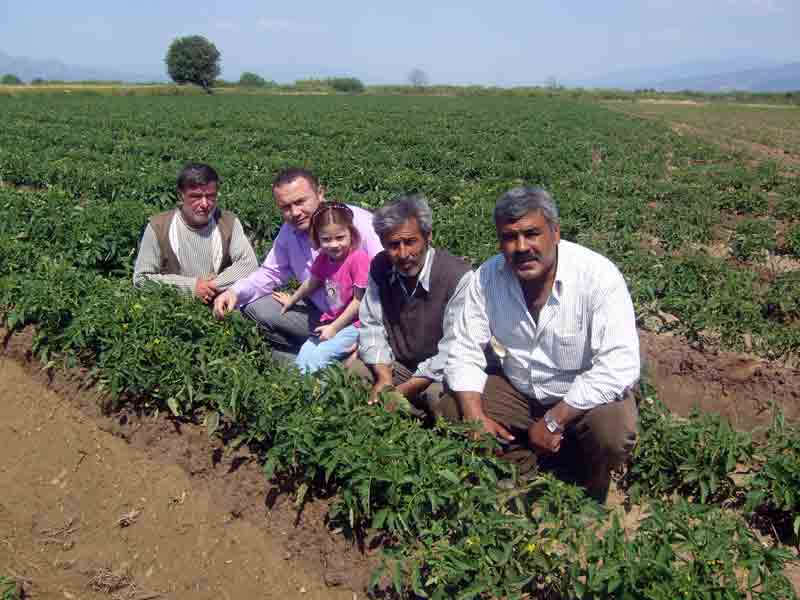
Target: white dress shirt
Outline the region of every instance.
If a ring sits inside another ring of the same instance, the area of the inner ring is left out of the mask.
[[[454,335],[445,369],[445,379],[452,390],[482,392],[486,382],[484,349],[492,336],[501,347],[503,372],[513,386],[521,393],[549,406],[562,401],[583,411],[619,399],[638,381],[640,374],[639,343],[633,306],[624,278],[613,263],[601,255],[577,244],[563,240],[558,245],[558,260],[553,288],[536,322],[528,310],[519,280],[502,255],[492,257],[480,267],[468,287],[463,310],[454,323]]]
[[[359,355],[364,364],[393,364],[394,357],[383,320],[383,313],[378,286],[370,276],[366,291],[359,308]],[[419,363],[413,375],[436,382],[442,382],[450,346],[453,340],[453,321],[462,310],[466,290],[473,275],[472,271],[467,271],[457,283],[455,291],[445,307],[443,318],[443,338],[438,342],[437,354]],[[410,294],[403,284],[406,300],[415,295],[420,288],[429,293],[431,284],[430,277],[435,251],[434,247],[429,247],[423,267],[418,277],[416,286]],[[392,282],[398,277],[404,276],[393,267],[390,277]]]

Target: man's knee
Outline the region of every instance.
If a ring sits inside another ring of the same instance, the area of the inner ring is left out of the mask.
[[[445,390],[444,386],[440,383],[434,381],[421,395],[425,411],[434,418],[442,418],[451,422],[461,422],[462,416],[458,402],[453,394]]]
[[[277,321],[281,318],[281,305],[275,299],[270,296],[265,296],[246,305],[242,310],[243,314],[247,317],[255,321],[262,327],[269,330],[273,330]]]
[[[637,440],[637,410],[631,394],[623,400],[599,406],[586,413],[576,427],[576,433],[579,441],[584,447],[584,453],[588,456],[593,456],[606,461],[610,468],[615,468],[629,459]]]

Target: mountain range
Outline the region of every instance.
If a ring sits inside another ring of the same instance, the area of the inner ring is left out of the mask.
[[[654,89],[662,91],[675,91],[690,90],[706,92],[722,92],[738,90],[756,92],[783,92],[800,90],[800,62],[778,63],[756,58],[731,58],[725,60],[699,61],[656,67],[650,67],[614,72],[597,77],[571,82],[567,84],[591,88],[612,88],[628,90],[641,89]]]
[[[0,52],[0,75],[7,74],[13,74],[26,82],[39,78],[49,80],[72,81],[98,80],[115,81],[123,81],[133,83],[154,82],[167,81],[166,69],[159,72],[154,68],[150,67],[127,69],[116,69],[105,67],[93,67],[69,65],[55,59],[48,59],[44,60],[13,56]]]
[[[777,92],[800,91],[800,61],[781,64],[762,59],[733,58],[728,60],[700,61],[655,67],[648,67],[615,72],[595,77],[570,80],[559,82],[569,87],[636,89],[650,88],[662,91],[693,90],[707,92],[721,92],[737,90],[756,92]],[[35,78],[69,81],[92,80],[118,80],[133,83],[169,81],[164,68],[151,66],[118,68],[69,65],[55,59],[43,60],[12,56],[0,51],[0,75],[13,73],[28,83]],[[321,65],[291,65],[281,64],[256,67],[223,65],[223,78],[236,81],[242,71],[253,71],[268,79],[289,83],[299,78],[350,75],[347,70]],[[370,77],[363,77],[366,83],[370,83]]]

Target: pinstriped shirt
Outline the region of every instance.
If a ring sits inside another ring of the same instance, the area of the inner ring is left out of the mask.
[[[528,310],[519,280],[507,264],[503,255],[496,255],[481,266],[467,289],[464,307],[454,324],[454,337],[445,369],[445,379],[452,390],[483,392],[486,381],[484,349],[493,336],[501,348],[503,372],[511,384],[524,395],[535,398],[544,405],[553,405],[562,400],[573,407],[584,410],[619,399],[638,381],[640,373],[639,343],[632,302],[623,276],[611,261],[599,254],[577,244],[563,240],[558,244],[558,260],[553,288],[536,322]]]

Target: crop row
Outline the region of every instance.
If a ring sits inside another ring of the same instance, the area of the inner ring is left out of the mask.
[[[337,494],[331,517],[356,536],[367,530],[383,531],[385,550],[384,572],[398,592],[441,598],[489,596],[519,597],[527,591],[542,597],[600,598],[625,594],[634,598],[671,598],[678,589],[686,597],[713,591],[720,598],[792,598],[792,592],[780,569],[792,555],[778,547],[765,547],[749,530],[742,515],[714,505],[661,499],[674,492],[697,501],[698,489],[706,501],[736,498],[731,455],[759,467],[751,442],[727,430],[717,418],[692,419],[688,428],[657,408],[642,407],[642,440],[630,474],[636,498],[649,496],[646,518],[629,532],[575,488],[546,476],[509,488],[498,481],[516,481],[511,466],[494,458],[491,441],[469,442],[461,426],[441,424],[429,431],[399,412],[367,405],[364,385],[336,369],[326,373],[323,383],[273,364],[255,327],[237,317],[219,324],[198,304],[157,287],[140,294],[130,286],[131,250],[148,207],[134,203],[88,201],[73,207],[62,194],[0,191],[5,216],[0,235],[0,308],[5,326],[13,330],[35,325],[34,351],[48,364],[83,365],[120,402],[131,402],[146,410],[167,409],[181,418],[204,419],[211,432],[222,431],[261,453],[267,473],[292,479],[300,503],[312,494]],[[775,433],[782,448],[742,492],[753,499],[748,509],[797,519],[798,498],[785,492],[799,489],[793,479],[800,470],[797,432]]]

